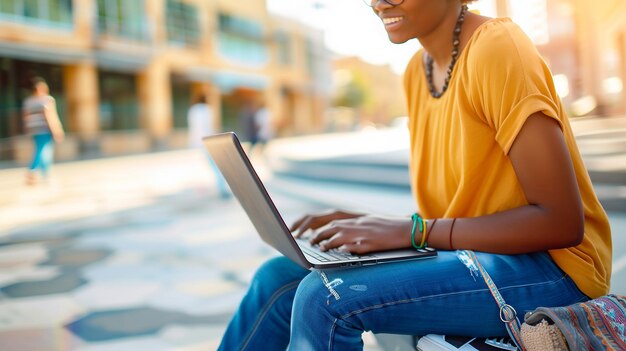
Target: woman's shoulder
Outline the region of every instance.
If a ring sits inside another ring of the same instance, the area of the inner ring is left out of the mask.
[[[478,27],[472,35],[467,48],[468,50],[466,59],[469,66],[473,69],[501,67],[508,63],[514,66],[524,63],[530,63],[530,60],[540,57],[539,53],[530,39],[518,25],[508,18],[496,18],[485,22]]]
[[[496,43],[505,43],[503,44],[514,42],[521,40],[530,40],[521,28],[507,16],[503,18],[492,18],[479,25],[474,32],[470,40],[474,45],[478,45],[496,41]]]

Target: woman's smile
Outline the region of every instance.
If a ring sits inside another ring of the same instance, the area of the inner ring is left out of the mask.
[[[405,21],[405,16],[389,15],[384,15],[386,16],[381,15],[380,17],[391,42],[400,43],[406,41],[406,39],[401,39],[400,35],[403,25]]]
[[[390,29],[398,26],[399,24],[403,19],[403,17],[385,17],[387,18],[382,18],[382,20],[385,26],[385,28],[389,30]]]

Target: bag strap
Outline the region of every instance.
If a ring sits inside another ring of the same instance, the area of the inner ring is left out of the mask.
[[[519,349],[523,351],[526,351],[522,343],[520,328],[521,330],[521,324],[518,318],[516,310],[510,305],[506,303],[495,284],[488,273],[480,263],[475,253],[470,250],[461,250],[473,262],[475,267],[479,270],[498,306],[500,311],[500,318],[505,325],[506,328],[509,335]]]

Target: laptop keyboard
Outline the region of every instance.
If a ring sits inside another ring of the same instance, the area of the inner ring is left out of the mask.
[[[376,256],[370,255],[364,255],[362,256],[354,255],[348,252],[335,249],[332,249],[324,252],[320,250],[318,246],[311,246],[308,240],[302,239],[296,239],[300,247],[305,255],[313,258],[323,262],[327,262],[346,261],[362,259],[367,258],[376,258]]]

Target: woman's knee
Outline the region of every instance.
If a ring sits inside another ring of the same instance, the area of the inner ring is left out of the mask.
[[[315,272],[306,276],[301,282],[297,289],[294,301],[294,307],[295,311],[306,311],[314,308],[320,311],[320,307],[325,308],[331,307],[330,299],[334,301],[338,299],[338,295],[334,288],[334,282],[325,283],[323,278],[321,275],[325,273]]]
[[[270,259],[261,265],[256,272],[251,282],[251,290],[263,291],[271,295],[272,294],[286,285],[298,281],[309,272],[296,265],[287,258],[282,256]]]

